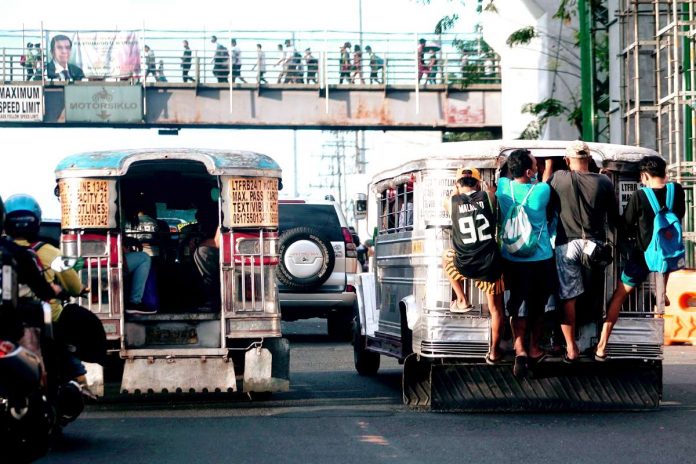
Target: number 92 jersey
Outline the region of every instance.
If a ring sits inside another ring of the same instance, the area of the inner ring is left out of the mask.
[[[455,195],[451,196],[452,240],[455,253],[454,264],[458,271],[465,277],[476,280],[495,281],[501,276],[501,262],[496,237],[496,219],[486,192],[474,191],[469,194]]]

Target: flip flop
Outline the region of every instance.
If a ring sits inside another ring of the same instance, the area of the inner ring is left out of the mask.
[[[532,364],[536,364],[540,363],[546,359],[549,355],[546,353],[544,353],[537,357],[529,357],[529,363]]]
[[[519,356],[515,356],[515,359],[513,369],[513,375],[518,378],[526,377],[528,373],[528,357],[523,355]]]
[[[485,360],[486,364],[491,365],[496,365],[502,362],[502,357],[500,357],[494,360],[493,358],[492,360],[490,353],[489,353],[485,356]]]
[[[450,311],[454,313],[465,313],[470,311],[474,309],[473,305],[469,304],[468,306],[460,306],[459,302],[455,300],[451,303],[450,307]]]
[[[567,354],[566,352],[563,356],[562,361],[563,363],[568,364],[570,365],[575,364],[578,362],[578,358],[572,359],[567,356]]]
[[[603,362],[607,361],[608,357],[608,356],[606,353],[602,356],[598,355],[595,351],[594,357],[595,361],[599,362]]]

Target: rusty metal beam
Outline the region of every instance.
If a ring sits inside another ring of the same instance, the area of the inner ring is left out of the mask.
[[[465,89],[453,86],[437,85],[420,88],[417,93],[413,86],[390,86],[385,90],[382,86],[373,88],[355,85],[331,86],[327,97],[324,89],[308,85],[268,85],[260,88],[254,85],[241,85],[233,88],[231,99],[228,84],[216,84],[201,86],[164,83],[146,86],[144,93],[146,113],[141,123],[66,122],[65,111],[64,86],[60,84],[45,86],[45,116],[43,122],[23,123],[0,122],[0,127],[102,127],[125,128],[239,128],[377,130],[438,130],[461,131],[481,129],[500,130],[502,124],[500,84],[475,85]],[[419,112],[415,107],[419,98]]]

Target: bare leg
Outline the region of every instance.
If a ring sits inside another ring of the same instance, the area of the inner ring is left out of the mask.
[[[533,358],[538,358],[546,353],[541,349],[539,343],[540,342],[543,330],[543,316],[540,316],[530,321],[531,326],[530,329],[530,344],[529,355]]]
[[[669,306],[672,304],[671,303],[667,295],[667,289],[668,281],[670,274],[671,273],[665,273],[664,275],[663,273],[664,287],[664,304],[665,306]]]
[[[599,356],[606,356],[606,347],[613,328],[618,318],[621,307],[628,296],[635,288],[627,285],[622,282],[616,289],[612,296],[607,310],[607,314],[596,350],[596,354]]]
[[[527,356],[527,352],[524,344],[527,325],[527,319],[519,317],[512,317],[512,323],[514,344],[515,354],[517,356]]]
[[[576,298],[564,300],[562,304],[563,305],[564,317],[560,326],[566,342],[566,355],[568,359],[575,360],[579,356],[578,349],[575,338],[576,316]]]
[[[490,354],[490,358],[495,361],[499,359],[502,355],[499,348],[500,344],[502,326],[503,322],[503,293],[495,295],[489,294],[486,295],[491,319],[491,333]]]
[[[445,273],[456,295],[458,306],[465,307],[469,306],[469,302],[463,288],[463,280],[456,280],[447,273]],[[444,269],[449,263],[446,257],[443,257],[442,265]]]

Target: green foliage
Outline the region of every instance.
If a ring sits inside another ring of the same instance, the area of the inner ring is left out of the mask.
[[[529,123],[527,127],[523,130],[519,137],[521,139],[535,139],[539,138],[544,127],[550,118],[560,116],[564,114],[572,114],[573,110],[571,110],[562,102],[554,98],[549,98],[537,103],[528,103],[521,108],[522,113],[527,113],[535,116],[535,119]],[[570,121],[570,117],[567,119]]]
[[[483,1],[479,0],[479,4],[477,8],[477,12],[486,11],[484,12],[494,13],[498,13],[498,11],[495,5],[494,0],[488,0],[486,4],[482,6],[482,2]]]
[[[443,133],[443,142],[475,141],[478,140],[492,140],[497,138],[496,134],[491,131],[487,130],[475,130],[477,131],[457,132],[447,132]]]
[[[452,14],[452,15],[441,18],[436,25],[434,32],[437,34],[441,34],[451,29],[455,25],[459,18],[458,14]]]
[[[558,9],[553,16],[554,19],[560,20],[567,24],[571,23],[572,14],[576,9],[577,4],[577,0],[560,0]]]
[[[534,38],[538,36],[536,31],[533,26],[528,26],[520,29],[514,32],[510,35],[506,41],[506,44],[511,47],[518,45],[526,45],[530,43]]]

